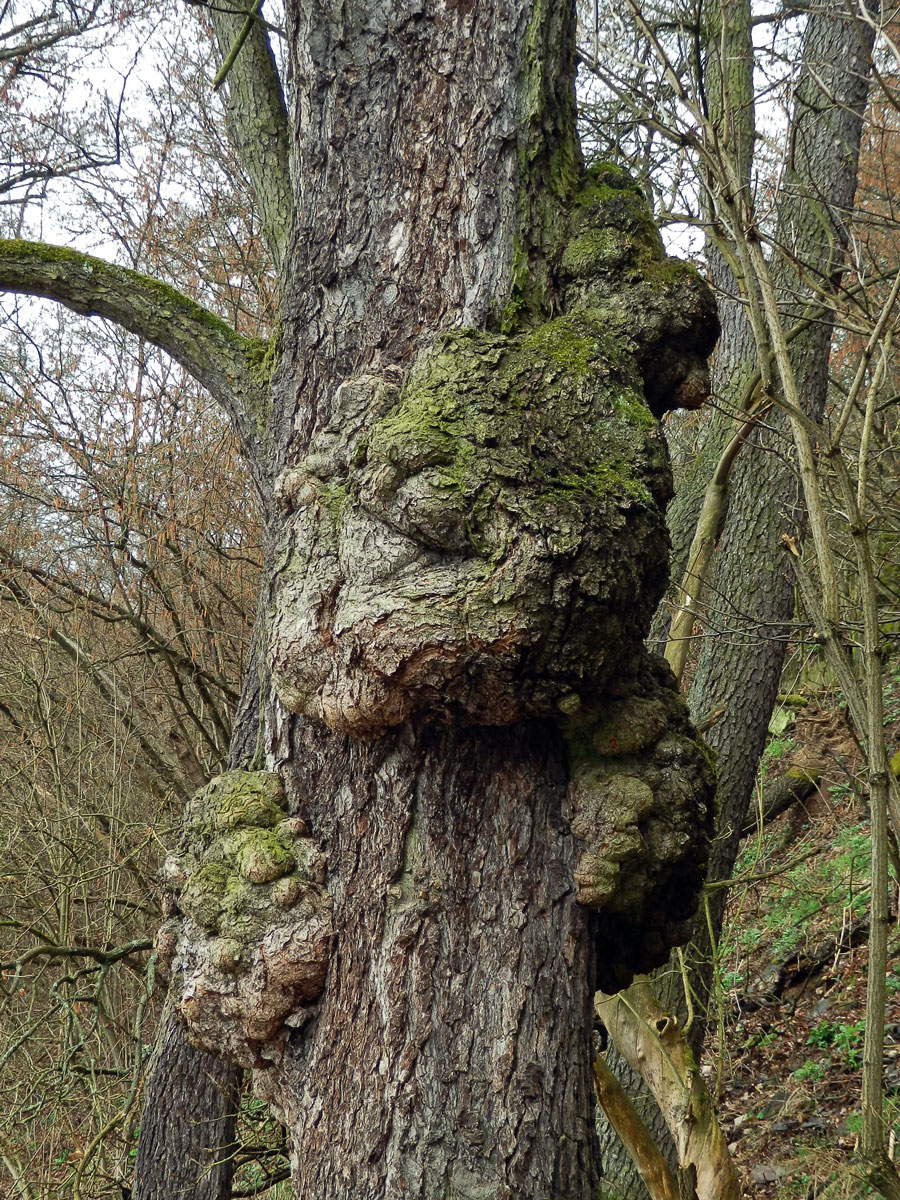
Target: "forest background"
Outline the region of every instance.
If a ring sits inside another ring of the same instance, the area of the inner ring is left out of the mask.
[[[898,1115],[890,1102],[882,1124],[883,1050],[859,1009],[826,1002],[869,936],[869,902],[887,901],[890,845],[878,817],[898,814],[888,759],[897,716],[898,547],[895,310],[897,295],[897,38],[892,13],[833,5],[771,12],[726,4],[586,10],[581,35],[583,145],[592,156],[625,164],[643,184],[674,244],[703,255],[723,319],[710,406],[666,421],[679,487],[670,511],[675,586],[654,628],[719,759],[720,831],[695,944],[657,983],[669,1008],[690,1002],[695,1040],[708,1023],[706,1077],[726,1103],[733,1151],[757,1195],[803,1196],[819,1181],[860,1188],[845,1172],[877,1102],[878,1139],[890,1151]],[[0,1032],[0,1158],[10,1196],[118,1196],[131,1180],[144,1077],[162,1004],[151,946],[160,915],[155,876],[188,797],[223,766],[252,634],[261,551],[254,494],[229,429],[206,392],[150,344],[46,304],[6,299],[2,332],[0,712],[2,880]],[[0,234],[73,243],[178,286],[264,346],[275,319],[274,275],[243,169],[227,140],[214,37],[202,5],[161,19],[151,5],[60,5],[47,10],[6,3],[0,28],[5,161]],[[788,1148],[748,1137],[748,1126],[772,1099],[723,1084],[741,1057],[777,1044],[780,1021],[747,1014],[799,1002],[798,987],[821,1005],[797,1063],[785,1063],[762,1129],[782,1123]],[[288,1194],[282,1131],[249,1093],[243,1100],[235,1194]],[[866,1055],[872,1067],[867,1097],[840,1100],[843,1148],[820,1167],[822,1127],[802,1128],[839,1072],[852,1077]],[[624,1154],[610,1137],[607,1164],[617,1194],[643,1194]],[[833,952],[807,969],[801,960],[831,936]],[[792,813],[775,811],[800,797],[810,829]],[[663,1124],[648,1106],[647,1122],[665,1146]],[[743,844],[736,888],[724,888]],[[277,53],[279,13],[266,11]],[[875,831],[875,888],[868,861]],[[870,928],[889,930],[876,910]]]

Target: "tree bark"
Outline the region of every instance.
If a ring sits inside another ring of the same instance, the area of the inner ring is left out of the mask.
[[[260,17],[250,17],[238,7],[212,5],[209,9],[221,57],[226,62],[236,49],[225,79],[228,133],[239,158],[249,177],[264,236],[276,270],[280,275],[284,266],[292,224],[293,190],[290,175],[290,139],[284,95],[271,46]],[[247,21],[251,27],[241,41]]]
[[[233,1062],[202,1050],[193,1043],[171,996],[165,1004],[146,1076],[140,1133],[131,1200],[166,1200],[177,1195],[189,1200],[226,1200],[231,1195],[239,1102],[244,1070]],[[265,623],[261,615],[256,624],[241,700],[233,724],[229,758],[230,768],[250,770],[260,767],[261,695],[268,679],[260,649],[261,631]],[[164,953],[165,924],[157,938],[157,948]]]
[[[277,365],[268,402],[252,416],[260,491],[268,498],[267,573],[256,675],[245,690],[239,762],[188,802],[183,836],[164,868],[174,914],[160,932],[160,953],[171,961],[173,1000],[196,1045],[243,1065],[289,1127],[295,1188],[320,1200],[393,1195],[487,1200],[593,1196],[599,1183],[592,1074],[591,1001],[598,983],[611,990],[659,962],[686,931],[702,874],[710,822],[711,772],[668,672],[642,648],[650,615],[665,584],[664,508],[672,483],[655,415],[706,395],[705,359],[718,330],[709,292],[687,265],[666,259],[638,188],[614,167],[585,173],[574,130],[574,7],[540,0],[437,1],[287,2],[294,193]]]
[[[302,1195],[374,1198],[388,1196],[593,1196],[599,1180],[591,1066],[591,1003],[595,974],[590,912],[573,902],[572,879],[578,853],[563,820],[567,774],[562,740],[544,725],[500,730],[442,730],[427,726],[407,728],[367,746],[308,728],[295,731],[289,789],[309,798],[309,817],[329,845],[329,877],[335,880],[333,969],[313,1019],[263,1086],[273,1095],[291,1134],[295,1185]]]
[[[241,1028],[226,1031],[231,1051],[257,1067],[256,1084],[290,1129],[295,1187],[318,1196],[549,1196],[592,1195],[599,1181],[591,1065],[590,1000],[598,980],[621,982],[637,959],[657,958],[673,930],[639,938],[639,915],[594,917],[577,902],[585,851],[571,835],[570,752],[540,698],[504,709],[506,683],[449,632],[430,633],[441,607],[409,627],[394,616],[389,638],[400,663],[371,672],[359,663],[374,654],[389,607],[352,646],[348,684],[340,644],[365,597],[353,592],[352,565],[333,566],[327,538],[349,539],[358,519],[369,532],[354,535],[377,563],[386,537],[353,480],[355,465],[386,441],[384,465],[404,463],[382,422],[416,354],[453,325],[499,331],[499,340],[445,342],[472,401],[453,438],[463,437],[478,394],[518,352],[516,328],[540,329],[550,313],[581,303],[580,267],[565,268],[568,215],[581,178],[571,91],[572,13],[561,8],[480,6],[399,17],[374,3],[366,9],[290,8],[294,123],[298,156],[297,235],[285,289],[282,356],[273,387],[274,466],[282,525],[273,530],[273,651],[278,692],[267,697],[268,761],[284,782],[286,806],[322,846],[334,940],[324,990],[314,1005],[304,1000],[272,1045],[244,1039],[260,1011],[258,997],[242,993]],[[684,311],[685,362],[671,360],[655,326],[644,334],[656,374],[643,383],[661,407],[696,377],[711,325],[702,304],[674,275],[669,294]],[[180,963],[188,1021],[212,1044],[218,1035],[201,993],[211,983],[193,919]],[[310,628],[305,597],[334,571],[312,606],[327,676],[311,687],[316,664],[297,657]],[[686,917],[692,885],[671,875],[658,908]],[[432,509],[410,518],[417,490],[390,529],[420,537]],[[396,593],[394,569],[377,584],[403,612],[415,549]],[[532,404],[540,406],[548,380],[532,369]],[[450,536],[427,527],[445,555],[460,549]],[[459,719],[507,723],[510,729],[460,728]],[[465,364],[500,354],[491,377]],[[505,447],[502,410],[493,408],[494,436]],[[602,962],[593,949],[599,928],[607,930]],[[516,682],[516,695],[528,696],[528,672]],[[468,673],[485,681],[473,696]],[[418,636],[428,653],[406,648]],[[649,232],[647,253],[660,254]]]
[[[237,1101],[241,1075],[240,1069],[216,1056],[202,1052],[191,1043],[171,1004],[166,1004],[145,1086],[144,1104],[135,1173],[134,1200],[167,1200],[178,1195],[195,1200],[218,1200],[230,1194],[233,1165]]]

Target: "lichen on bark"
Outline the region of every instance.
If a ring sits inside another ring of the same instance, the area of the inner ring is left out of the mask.
[[[306,1006],[318,996],[327,968],[332,937],[331,902],[325,890],[325,859],[300,818],[287,816],[281,781],[275,773],[230,771],[215,778],[189,802],[179,848],[167,858],[163,871],[170,915],[158,934],[157,948],[172,977],[171,995],[194,1043],[246,1067],[267,1067],[276,1061],[288,1029],[304,1023]]]
[[[570,213],[555,282],[563,309],[535,326],[529,318],[518,331],[453,330],[438,337],[404,373],[356,377],[338,388],[331,420],[314,438],[304,459],[279,477],[275,493],[284,515],[276,554],[272,646],[275,685],[287,708],[322,720],[334,730],[372,737],[417,715],[495,726],[556,713],[571,693],[596,701],[612,675],[634,675],[647,622],[664,586],[666,541],[663,511],[670,492],[669,466],[654,413],[705,395],[705,358],[716,332],[714,307],[705,286],[689,265],[666,258],[643,198],[628,176],[613,166],[587,172]]]

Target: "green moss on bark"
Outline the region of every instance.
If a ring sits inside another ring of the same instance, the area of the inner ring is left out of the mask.
[[[704,359],[716,330],[712,298],[692,267],[666,260],[643,196],[626,174],[613,166],[582,173],[567,161],[559,187],[545,192],[547,242],[516,244],[513,267],[517,280],[501,332],[458,329],[444,333],[416,359],[401,384],[362,374],[339,387],[329,424],[316,435],[306,459],[284,473],[274,489],[287,519],[276,556],[276,588],[272,626],[273,681],[285,705],[346,732],[374,735],[420,711],[430,713],[462,708],[466,719],[493,725],[554,711],[566,695],[597,696],[614,670],[629,670],[664,582],[665,536],[662,508],[672,492],[668,460],[656,417],[684,396],[703,397]],[[538,137],[534,148],[536,169],[546,170],[552,159]],[[545,34],[551,17],[549,4],[535,17]]]
[[[286,829],[283,788],[279,776],[269,772],[228,771],[215,778],[189,802],[180,862],[186,881],[181,894],[181,906],[201,927],[225,935],[246,939],[264,925],[269,893],[259,889],[295,872],[298,864],[293,841]]]
[[[229,830],[244,826],[267,828],[275,826],[284,816],[284,798],[282,785],[278,776],[269,772],[254,772],[232,771],[216,777],[205,790],[203,803],[211,814],[213,828],[217,830]]]
[[[544,320],[555,305],[556,267],[566,236],[567,214],[583,168],[577,129],[573,70],[550,70],[548,64],[559,62],[559,48],[563,46],[563,57],[575,60],[575,10],[548,0],[538,0],[532,6],[529,22],[525,31],[517,93],[519,140],[519,234],[514,243],[510,290],[498,322],[504,333]]]
[[[389,485],[396,490],[398,479],[435,467],[443,488],[457,493],[465,508],[471,543],[478,549],[495,501],[510,490],[508,485],[530,483],[528,505],[536,522],[542,506],[559,506],[580,495],[598,501],[628,498],[646,505],[654,503],[647,481],[648,434],[657,424],[643,403],[637,372],[628,370],[629,356],[603,322],[585,313],[555,319],[512,339],[466,331],[447,334],[410,375],[395,408],[371,429],[368,454],[397,466]],[[530,405],[539,379],[541,405]]]

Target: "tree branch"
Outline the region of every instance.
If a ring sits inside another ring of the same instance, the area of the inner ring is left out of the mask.
[[[16,959],[0,963],[0,972],[17,971],[38,957],[57,958],[84,958],[89,959],[103,966],[109,966],[136,953],[151,950],[153,946],[153,939],[136,939],[124,945],[107,949],[88,946],[75,946],[51,944],[34,946],[24,952]]]
[[[262,0],[255,0],[248,12],[242,27],[234,44],[225,59],[213,82],[213,90],[217,91],[225,81],[253,27],[254,22],[262,6]]]
[[[598,1054],[594,1060],[595,1087],[598,1100],[607,1118],[628,1151],[652,1200],[679,1200],[679,1188],[669,1164],[650,1134],[628,1095],[602,1056]]]
[[[177,770],[156,748],[144,731],[146,722],[141,720],[129,698],[118,686],[113,678],[93,661],[93,656],[75,639],[68,636],[50,623],[48,627],[48,636],[68,657],[75,665],[84,669],[124,726],[137,740],[149,764],[161,780],[170,786],[175,794],[185,802],[189,799],[190,793]],[[9,576],[3,579],[3,586],[16,601],[36,614],[40,614],[40,609],[28,592]]]
[[[250,179],[266,242],[278,274],[282,271],[292,224],[293,196],[289,165],[289,128],[282,86],[264,23],[258,14],[259,5],[250,4],[248,10],[214,5],[210,10],[220,53],[224,61],[213,86],[218,87],[227,81],[227,124],[232,143]]]
[[[0,290],[52,299],[83,315],[96,315],[109,319],[166,351],[219,400],[235,427],[255,475],[261,470],[260,449],[263,411],[267,401],[267,381],[254,365],[262,360],[261,343],[238,335],[225,321],[164,282],[69,248],[28,241],[0,239]]]

